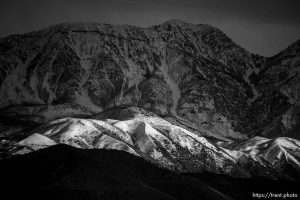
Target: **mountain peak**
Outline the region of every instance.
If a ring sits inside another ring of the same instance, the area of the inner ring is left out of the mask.
[[[171,19],[166,21],[162,24],[166,23],[171,24],[182,25],[191,24],[178,19]]]

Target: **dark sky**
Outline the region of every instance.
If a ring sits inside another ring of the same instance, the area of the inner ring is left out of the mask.
[[[10,34],[21,33],[37,30],[44,28],[52,24],[64,22],[90,22],[120,24],[131,24],[146,27],[150,25],[158,24],[170,19],[178,19],[195,24],[206,23],[218,27],[236,42],[250,51],[256,53],[267,56],[273,55],[285,48],[293,42],[300,38],[300,0],[146,0],[53,0],[49,1],[37,0],[1,0],[0,7],[0,38]]]

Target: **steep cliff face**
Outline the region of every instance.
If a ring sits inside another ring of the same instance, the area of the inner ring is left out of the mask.
[[[0,41],[0,105],[2,115],[44,123],[57,118],[72,116],[88,116],[118,106],[138,106],[154,112],[159,115],[172,120],[181,125],[194,130],[201,135],[225,141],[246,139],[255,135],[263,135],[269,137],[285,135],[298,138],[296,131],[299,127],[299,41],[281,53],[271,58],[266,58],[252,54],[237,45],[221,31],[208,25],[194,25],[175,20],[171,20],[160,25],[147,28],[141,28],[127,25],[115,26],[104,24],[65,24],[55,25],[41,31],[7,37]]]

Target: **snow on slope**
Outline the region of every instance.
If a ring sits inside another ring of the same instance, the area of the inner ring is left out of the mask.
[[[269,139],[261,137],[255,137],[239,144],[235,144],[230,148],[235,152],[240,152],[238,158],[245,154],[251,156],[255,160],[260,161],[266,161],[270,163],[280,169],[284,170],[290,166],[300,174],[300,141],[290,138],[285,137],[281,137],[274,139]]]
[[[2,144],[6,143],[9,144],[8,150],[9,148],[9,154],[3,155],[3,153],[2,151],[1,159],[6,157],[7,156],[9,157],[13,155],[19,155],[24,154],[41,149],[42,149],[58,144],[53,140],[43,135],[37,133],[33,133],[33,134],[22,140],[17,143],[9,141],[2,140],[1,143]]]
[[[168,111],[171,104],[171,113],[165,113],[177,117],[178,102],[181,96],[178,86],[178,77],[174,78],[169,70],[171,65],[179,60],[183,63],[183,55],[166,64],[166,52],[169,46],[183,43],[184,37],[181,32],[188,37],[188,42],[192,42],[198,53],[205,55],[204,49],[208,49],[205,44],[196,37],[192,37],[191,33],[198,30],[200,36],[205,30],[212,28],[206,25],[192,25],[176,20],[172,20],[157,27],[141,28],[130,26],[113,26],[105,24],[81,23],[63,24],[52,26],[44,30],[31,34],[30,37],[43,35],[31,44],[26,43],[16,52],[23,51],[32,46],[37,47],[26,53],[26,63],[18,59],[11,59],[19,64],[17,69],[12,69],[5,78],[0,89],[0,106],[14,105],[23,103],[40,104],[46,104],[51,111],[46,114],[42,113],[42,123],[53,119],[67,117],[61,111],[52,109],[52,105],[71,103],[78,105],[78,109],[74,111],[67,111],[71,114],[92,114],[119,105],[128,105],[135,106],[141,103],[141,99],[149,99],[146,93],[141,97],[140,85],[146,79],[146,75],[152,76],[160,67],[164,76],[159,78],[165,79],[167,86],[172,92],[171,102],[164,96],[153,102],[142,102],[146,104],[151,104]],[[32,113],[20,112],[16,110],[6,111],[22,115],[41,115],[35,108]],[[165,87],[163,81],[153,84],[153,89]],[[26,41],[26,35],[19,38],[21,42]],[[174,68],[171,73],[181,74]],[[11,45],[12,50],[15,51],[15,46]],[[1,66],[6,66],[6,63],[0,63]],[[108,62],[102,61],[108,58]],[[7,45],[4,40],[3,46]],[[120,73],[110,73],[111,71]],[[15,57],[20,56],[16,53]],[[160,94],[155,93],[158,97]],[[170,33],[171,37],[167,37]]]
[[[60,120],[53,121],[34,130],[34,132],[37,132],[51,138],[59,143],[63,143],[71,145],[76,147],[83,148],[109,148],[127,151],[128,152],[137,155],[135,151],[131,148],[132,142],[130,138],[126,133],[121,131],[113,126],[105,122],[96,120],[91,120],[70,118],[58,119]]]
[[[159,150],[159,148],[153,139],[157,139],[159,141],[163,141],[167,140],[167,138],[163,136],[148,124],[147,123],[136,120],[128,120],[126,121],[118,122],[114,124],[114,126],[129,134],[130,134],[131,137],[134,145],[140,151],[144,153],[154,159],[163,161],[164,160],[163,155]],[[170,146],[168,146],[167,151],[169,151]]]
[[[270,111],[263,112],[266,116],[263,120],[251,121],[252,117],[248,117],[249,113],[254,115],[262,109],[267,108],[268,100],[263,98],[260,103],[258,96],[263,97],[266,92],[273,88],[273,84],[264,84],[265,80],[270,78],[269,73],[264,74],[264,62],[266,58],[252,54],[237,45],[221,31],[208,25],[200,24],[196,25],[182,22],[178,20],[171,20],[162,24],[146,28],[141,28],[127,25],[117,26],[106,24],[84,23],[66,23],[53,26],[43,30],[22,35],[11,36],[3,39],[0,44],[0,73],[0,108],[6,108],[6,114],[28,117],[36,116],[35,120],[43,123],[56,119],[70,116],[75,117],[90,115],[121,105],[143,107],[163,116],[170,115],[179,119],[182,123],[208,135],[212,135],[217,139],[231,141],[244,139],[243,135],[256,135],[262,132],[259,128],[268,125],[268,119],[279,117],[281,113],[274,113]],[[284,82],[298,73],[297,67],[299,63],[298,48],[293,47],[296,51],[291,54],[290,49],[286,54],[275,59],[278,69],[286,65],[284,73],[293,72],[283,80]],[[288,101],[297,103],[299,98],[297,78],[280,89],[283,94],[289,98],[285,100],[283,110],[288,108]],[[269,58],[270,66],[267,71],[273,73],[273,58]],[[275,105],[281,105],[281,98],[277,98],[279,92],[274,92],[274,98],[278,99]],[[18,108],[20,105],[25,106],[21,113]],[[262,79],[262,89],[257,82]],[[44,105],[44,111],[39,110],[40,105]],[[283,75],[275,73],[275,78]]]
[[[237,151],[221,148],[204,138],[171,123],[153,114],[137,108],[131,107],[131,108],[107,110],[89,119],[75,118],[65,118],[52,121],[33,130],[30,136],[17,144],[26,148],[16,153],[25,153],[36,149],[30,148],[30,145],[41,146],[45,144],[49,145],[57,143],[62,143],[81,148],[94,148],[115,149],[125,151],[135,155],[140,156],[160,166],[185,172],[197,172],[208,171],[221,174],[225,174],[237,177],[262,176],[273,177],[282,177],[281,173],[274,167],[270,164],[257,161],[252,158],[246,153],[242,151]],[[47,142],[48,140],[53,141],[53,143]]]
[[[169,70],[169,66],[165,63],[167,62],[163,62],[163,65],[161,66],[161,70],[163,74],[164,78],[164,79],[171,90],[172,92],[172,99],[173,99],[172,103],[173,103],[171,108],[170,110],[172,114],[176,117],[180,119],[181,117],[177,115],[177,110],[178,102],[180,98],[180,91],[178,87],[178,85],[172,78],[169,74],[170,74]]]
[[[236,165],[236,161],[224,151],[212,144],[204,138],[196,135],[180,127],[174,125],[156,116],[152,116],[146,113],[141,113],[130,119],[130,117],[124,120],[102,120],[92,119],[66,118],[52,121],[32,131],[32,135],[19,143],[19,145],[24,146],[31,144],[38,145],[42,145],[48,141],[44,138],[49,138],[57,143],[62,143],[81,148],[99,148],[123,150],[142,157],[161,166],[182,171],[194,172],[207,171],[245,177],[249,176],[250,173]],[[30,141],[29,143],[24,141]]]
[[[44,148],[57,144],[55,141],[43,135],[36,133],[33,134],[23,140],[22,140],[18,143],[21,145],[27,146],[35,150],[37,150],[43,148]]]

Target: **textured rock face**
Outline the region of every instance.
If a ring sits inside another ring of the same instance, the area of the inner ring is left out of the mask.
[[[172,20],[163,24],[147,28],[140,28],[126,25],[122,26],[115,26],[104,24],[63,24],[52,26],[44,30],[27,34],[10,36],[0,41],[0,103],[2,115],[19,117],[39,122],[44,122],[61,117],[91,115],[118,105],[137,106],[150,110],[161,116],[176,118],[180,123],[199,132],[200,134],[221,140],[240,140],[257,135],[272,137],[281,135],[299,138],[299,118],[299,41],[274,57],[266,58],[252,54],[237,45],[219,30],[208,25],[194,25]]]
[[[300,175],[300,165],[299,161],[300,157],[299,158],[300,152],[300,144],[299,140],[297,140],[285,137],[279,137],[275,139],[269,139],[261,137],[255,137],[251,139],[238,144],[234,144],[230,149],[235,150],[230,152],[231,153],[235,152],[234,157],[238,159],[242,157],[245,154],[250,155],[255,161],[262,162],[266,161],[276,167],[282,171],[299,180],[300,178],[299,173]],[[238,155],[236,152],[239,152]]]
[[[249,112],[249,119],[251,119],[249,124],[256,124],[254,127],[248,127],[252,129],[253,136],[260,132],[266,137],[283,136],[299,138],[299,113],[299,103],[300,75],[299,77],[300,69],[299,55],[300,49],[300,42],[299,40],[285,50],[274,57],[266,59],[264,63],[264,68],[258,73],[249,78],[255,85],[260,95],[260,96],[252,106]]]

